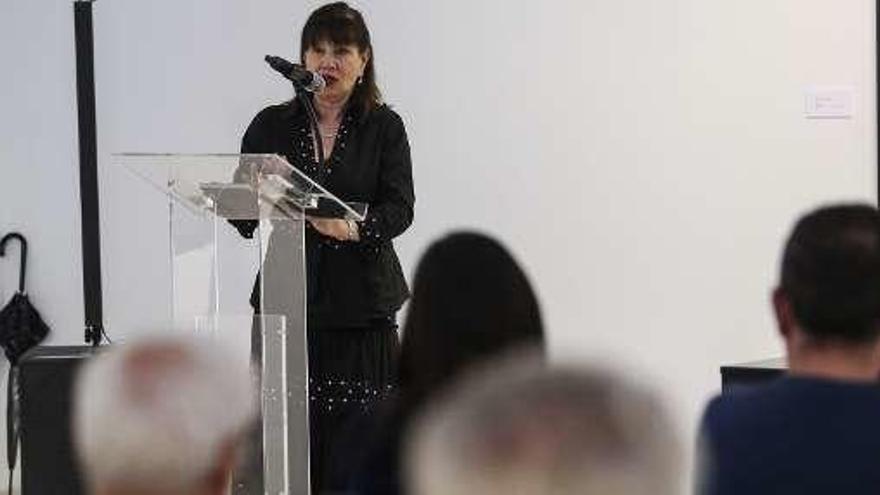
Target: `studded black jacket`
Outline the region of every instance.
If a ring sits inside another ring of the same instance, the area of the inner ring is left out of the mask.
[[[409,296],[409,291],[392,241],[412,224],[414,212],[414,191],[409,143],[402,118],[385,104],[365,114],[351,108],[344,113],[332,152],[324,164],[319,164],[315,158],[314,143],[306,114],[298,104],[290,102],[265,108],[257,114],[245,132],[241,145],[241,153],[276,153],[344,201],[368,203],[366,220],[358,223],[359,240],[342,242],[322,235],[307,224],[306,235],[308,318],[310,329],[365,327],[371,319],[392,316]],[[256,222],[235,222],[235,226],[246,237],[252,237]],[[259,295],[256,283],[250,302],[258,308]]]

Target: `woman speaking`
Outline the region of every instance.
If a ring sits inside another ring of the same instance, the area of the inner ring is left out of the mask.
[[[318,133],[313,132],[306,109],[297,99],[263,109],[254,118],[243,137],[241,153],[277,153],[343,201],[368,203],[365,221],[309,218],[306,226],[307,316],[310,381],[311,469],[314,493],[320,493],[325,479],[336,470],[328,461],[340,456],[331,451],[342,424],[388,393],[393,384],[398,347],[396,313],[410,293],[391,241],[406,230],[413,220],[414,195],[409,144],[401,117],[382,102],[375,74],[375,55],[367,28],[360,13],[341,1],[317,8],[309,17],[301,33],[300,58],[306,69],[320,74],[326,82],[324,90],[311,96],[318,120]],[[317,150],[320,141],[327,159],[320,163]]]

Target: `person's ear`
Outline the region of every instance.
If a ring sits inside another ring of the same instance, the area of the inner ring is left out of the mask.
[[[776,288],[773,292],[771,298],[778,331],[783,338],[788,339],[792,336],[792,330],[794,326],[794,316],[789,298],[781,288]]]
[[[371,55],[371,51],[368,47],[362,54],[363,64],[362,62],[361,73],[361,77],[363,77],[365,71],[370,59]]]
[[[230,440],[224,442],[221,446],[215,461],[213,468],[207,477],[206,481],[208,492],[213,495],[226,495],[232,473],[236,464],[237,452],[235,441]]]

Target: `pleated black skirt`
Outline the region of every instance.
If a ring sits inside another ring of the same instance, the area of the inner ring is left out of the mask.
[[[360,328],[310,329],[308,333],[309,361],[310,452],[311,460],[312,494],[319,495],[343,484],[348,480],[335,479],[346,472],[345,467],[333,465],[349,457],[346,452],[338,452],[338,448],[354,448],[342,435],[346,435],[346,425],[357,423],[372,406],[392,393],[396,385],[397,360],[399,351],[397,327],[393,316],[373,319],[369,326]]]
[[[310,475],[313,495],[331,493],[348,482],[349,467],[344,465],[351,456],[347,450],[357,450],[362,447],[349,438],[347,426],[360,423],[371,407],[388,396],[396,387],[399,346],[396,323],[393,316],[373,319],[366,327],[346,328],[308,328],[309,375]],[[262,423],[258,420],[249,433],[241,461],[233,476],[233,495],[250,495],[261,493],[262,478],[260,458],[262,454]],[[261,358],[259,353],[261,334],[259,325],[256,319],[252,331],[253,359],[258,362]]]

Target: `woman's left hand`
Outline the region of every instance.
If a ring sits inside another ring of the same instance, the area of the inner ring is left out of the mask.
[[[340,241],[350,241],[357,240],[357,228],[355,223],[342,219],[329,219],[309,217],[308,220],[317,231],[322,234]]]

